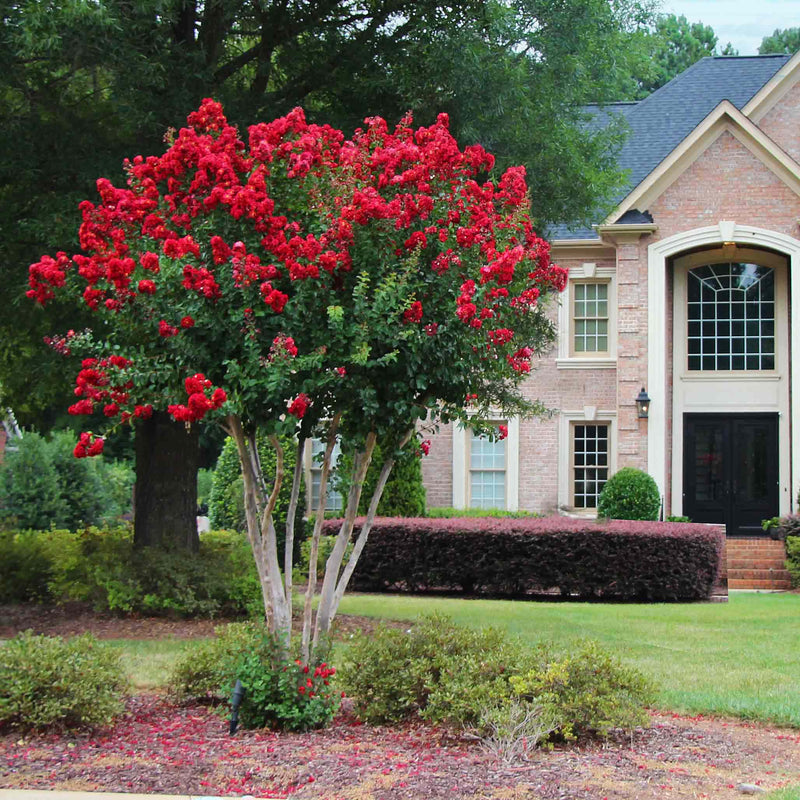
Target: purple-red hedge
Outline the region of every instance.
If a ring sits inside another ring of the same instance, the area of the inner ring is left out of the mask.
[[[722,528],[696,524],[609,520],[585,520],[562,517],[541,518],[456,518],[450,519],[400,518],[377,518],[350,584],[352,591],[441,592],[497,597],[517,597],[556,593],[569,598],[638,601],[685,601],[709,599],[720,570],[724,538]],[[335,533],[335,520],[327,523],[326,533]]]

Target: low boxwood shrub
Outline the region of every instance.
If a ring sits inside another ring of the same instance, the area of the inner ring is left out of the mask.
[[[719,574],[724,536],[722,529],[698,524],[574,519],[561,517],[522,519],[376,519],[351,581],[350,588],[359,591],[449,592],[494,597],[518,597],[556,593],[569,598],[640,601],[683,601],[708,599]]]
[[[174,668],[170,678],[170,693],[179,700],[206,699],[221,701],[229,700],[236,680],[240,680],[244,688],[244,697],[239,712],[240,723],[247,728],[270,728],[293,731],[310,730],[328,725],[338,709],[341,699],[330,684],[336,670],[325,663],[308,666],[285,655],[273,635],[264,629],[263,624],[247,623],[227,625],[216,629],[216,638],[187,652]]]
[[[59,729],[92,727],[107,724],[122,711],[126,679],[120,664],[120,654],[110,647],[100,644],[89,634],[66,640],[56,637],[38,636],[29,631],[17,635],[0,648],[0,725],[32,729],[55,728]]]
[[[409,630],[382,628],[368,635],[359,635],[347,649],[339,677],[342,688],[353,698],[357,715],[369,723],[398,723],[417,718],[475,731],[479,736],[510,741],[510,726],[518,725],[517,740],[532,736],[531,745],[555,735],[565,738],[606,735],[614,728],[631,728],[648,723],[644,705],[652,700],[652,687],[638,671],[624,666],[593,642],[578,643],[572,653],[555,653],[550,646],[525,647],[495,629],[477,630],[458,627],[445,617],[433,616],[418,620]]]
[[[631,467],[624,467],[617,472],[605,483],[598,500],[598,514],[603,517],[624,520],[657,520],[660,509],[660,493],[653,478],[641,470]]]
[[[408,629],[380,627],[373,633],[356,635],[345,652],[339,675],[340,684],[346,693],[353,696],[358,716],[371,724],[395,723],[417,716],[436,722],[475,723],[481,708],[509,694],[507,678],[512,664],[525,662],[525,652],[499,632],[492,629],[479,631],[454,625],[440,614],[422,618]]]

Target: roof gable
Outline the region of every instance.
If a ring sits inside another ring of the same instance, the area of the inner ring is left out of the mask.
[[[800,165],[779,147],[751,121],[729,101],[724,100],[662,161],[624,198],[606,222],[610,223],[636,208],[647,208],[715,141],[725,132],[729,132],[797,194],[800,195]]]
[[[767,111],[772,98],[780,92],[785,93],[800,76],[800,53],[792,57],[786,55],[740,56],[723,56],[703,58],[645,99],[635,104],[614,104],[605,107],[596,116],[599,125],[613,114],[622,115],[630,128],[630,135],[621,150],[618,162],[621,169],[628,171],[628,183],[615,200],[621,205],[608,219],[614,219],[634,207],[626,202],[653,172],[663,173],[663,167],[680,145],[725,102],[736,111],[752,105]],[[551,237],[558,240],[595,238],[597,233],[585,228],[570,228],[566,223],[552,228]],[[595,112],[597,107],[588,107],[589,113]]]

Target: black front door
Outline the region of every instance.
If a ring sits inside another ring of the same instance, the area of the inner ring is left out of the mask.
[[[752,536],[762,534],[761,521],[778,515],[778,414],[685,414],[684,419],[684,478],[683,513],[696,522],[725,523],[728,535]]]

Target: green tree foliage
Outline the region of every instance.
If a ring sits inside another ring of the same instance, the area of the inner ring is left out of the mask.
[[[777,29],[770,35],[763,38],[758,50],[759,54],[770,54],[774,53],[794,55],[800,48],[800,27],[792,27],[794,28]]]
[[[663,14],[658,16],[646,46],[649,51],[652,62],[649,69],[638,75],[638,89],[628,97],[638,99],[648,95],[668,82],[702,58],[717,55],[739,55],[729,42],[720,52],[717,47],[718,39],[712,27],[699,22],[689,22],[684,15]]]
[[[50,450],[44,438],[34,433],[27,433],[19,440],[17,450],[6,453],[0,472],[0,518],[8,521],[13,520],[20,527],[44,529],[57,522],[65,511]]]
[[[91,195],[98,175],[116,176],[123,156],[157,150],[165,129],[182,121],[204,96],[214,94],[242,127],[304,105],[309,117],[351,130],[370,114],[396,119],[411,108],[418,123],[431,124],[441,110],[450,113],[452,129],[463,145],[478,141],[496,154],[500,164],[526,163],[534,200],[533,215],[540,222],[583,219],[619,182],[613,153],[624,132],[613,127],[601,132],[584,129],[577,107],[588,101],[616,99],[648,60],[643,44],[650,0],[516,0],[512,2],[394,0],[293,3],[271,2],[179,3],[65,0],[24,0],[10,5],[0,20],[0,90],[7,112],[0,116],[0,254],[3,314],[0,320],[0,392],[23,424],[46,430],[61,419],[68,389],[53,377],[71,369],[59,354],[45,352],[41,339],[55,330],[84,327],[86,319],[66,297],[45,312],[31,313],[23,298],[27,265],[43,252],[76,251],[77,202]]]
[[[423,484],[420,454],[417,449],[416,440],[402,450],[387,482],[377,508],[377,515],[389,517],[416,517],[425,516],[426,508],[426,491]],[[379,478],[380,468],[385,460],[381,451],[380,445],[376,445],[372,462],[365,478],[359,510],[362,515],[367,513],[369,502],[375,490]],[[346,498],[349,488],[347,480],[352,471],[353,459],[351,454],[341,454],[335,487]]]

